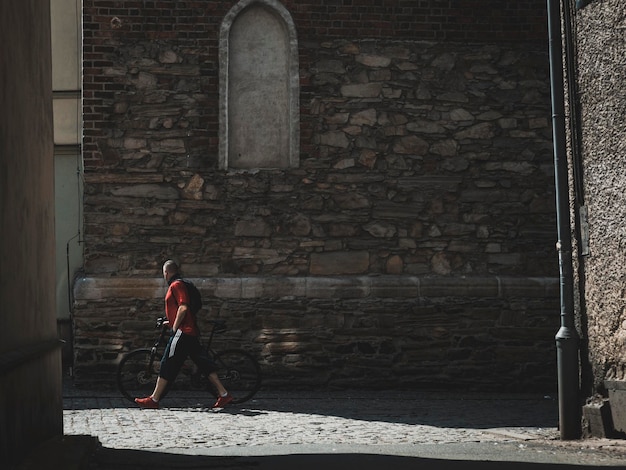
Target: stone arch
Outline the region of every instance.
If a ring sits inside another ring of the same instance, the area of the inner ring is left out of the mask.
[[[264,169],[297,167],[299,163],[299,75],[297,39],[295,25],[289,13],[278,0],[240,0],[224,17],[220,30],[220,95],[219,164],[221,169]]]

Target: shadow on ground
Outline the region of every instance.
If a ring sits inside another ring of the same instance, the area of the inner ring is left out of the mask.
[[[488,461],[468,461],[396,456],[372,454],[307,454],[276,456],[244,457],[217,457],[172,455],[156,454],[151,456],[149,452],[101,450],[98,456],[98,470],[149,469],[153,470],[182,468],[191,469],[241,469],[270,470],[344,470],[348,469],[371,470],[391,469],[396,470],[466,470],[470,468],[478,468],[482,470],[517,470],[528,469],[532,470],[567,469],[607,469],[607,467],[594,467],[574,465],[516,462]]]
[[[83,470],[162,470],[188,469],[235,470],[241,469],[260,470],[344,470],[348,469],[377,470],[391,469],[396,470],[466,470],[470,468],[477,468],[483,470],[527,470],[596,470],[619,467],[602,465],[586,465],[579,463],[549,463],[502,460],[457,460],[444,458],[438,459],[405,456],[355,453],[309,454],[234,457],[222,456],[187,455],[137,450],[125,450],[105,448],[100,445],[97,439],[90,436],[66,436],[62,438],[51,440],[26,459],[16,470],[40,470],[44,469]]]
[[[553,428],[558,426],[558,402],[550,396],[521,394],[448,394],[440,392],[406,392],[390,391],[378,393],[358,391],[334,392],[279,392],[271,393],[261,392],[251,401],[238,405],[231,405],[220,412],[248,416],[255,416],[272,412],[278,412],[339,417],[370,422],[381,422],[428,425],[440,427],[483,429],[503,427],[530,427]],[[114,392],[77,391],[66,387],[63,401],[65,410],[76,410],[122,408],[136,408],[134,404]],[[207,393],[177,391],[161,401],[162,408],[192,410],[200,412],[212,412],[208,408],[215,400]]]

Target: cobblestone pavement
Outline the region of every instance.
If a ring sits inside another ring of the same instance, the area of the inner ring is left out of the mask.
[[[211,468],[253,465],[275,469],[278,462],[259,457],[307,455],[309,464],[320,458],[334,456],[333,463],[347,458],[368,455],[370,459],[395,457],[409,459],[395,464],[396,468],[415,467],[415,458],[430,459],[434,462],[472,460],[620,466],[626,464],[626,441],[604,439],[560,440],[558,429],[558,404],[553,397],[529,395],[494,395],[384,392],[338,392],[332,393],[288,392],[270,393],[261,391],[249,402],[217,410],[207,408],[212,402],[209,396],[177,394],[164,400],[160,410],[141,410],[115,393],[78,390],[66,385],[64,396],[64,436],[95,436],[101,445],[97,454],[100,464],[92,463],[93,468],[136,468],[150,456],[155,460],[150,468],[178,468],[178,464],[194,468]],[[214,459],[210,461],[187,461],[191,456]],[[330,468],[327,461],[317,464]],[[387,468],[390,461],[379,463]],[[291,461],[289,465],[303,466]]]

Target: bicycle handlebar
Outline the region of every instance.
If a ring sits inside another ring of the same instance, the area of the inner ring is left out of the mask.
[[[207,320],[207,322],[213,325],[213,332],[218,333],[223,332],[227,330],[227,326],[225,320]],[[170,325],[169,324],[169,321],[164,317],[159,317],[156,321],[156,329]]]

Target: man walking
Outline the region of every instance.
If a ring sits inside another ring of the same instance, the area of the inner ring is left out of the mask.
[[[135,402],[142,408],[158,408],[160,400],[169,382],[175,380],[185,360],[190,356],[201,371],[205,373],[218,392],[219,396],[212,408],[221,408],[232,402],[233,398],[224,387],[216,373],[216,365],[207,357],[203,353],[199,338],[200,334],[194,316],[189,307],[190,299],[188,291],[181,278],[179,266],[172,260],[167,260],[163,266],[163,276],[169,286],[165,299],[165,310],[167,321],[171,327],[172,334],[162,357],[160,371],[154,391],[150,396],[143,398],[135,398]]]

